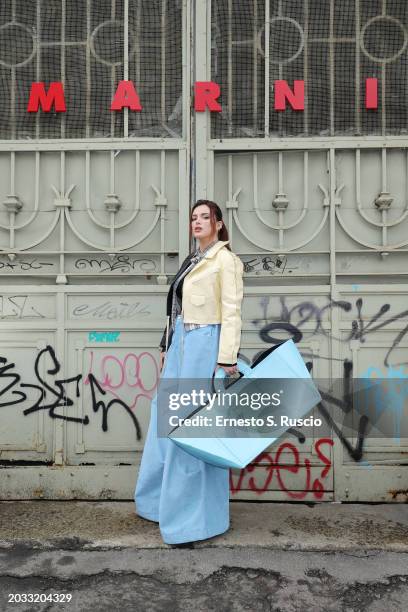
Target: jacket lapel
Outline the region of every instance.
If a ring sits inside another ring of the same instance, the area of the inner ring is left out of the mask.
[[[200,260],[189,274],[189,276],[193,274],[201,268],[206,262],[206,260],[213,258],[221,248],[222,248],[230,241],[219,241],[211,248],[209,250],[201,261]]]
[[[173,290],[174,284],[176,280],[184,271],[189,265],[191,260],[192,254],[190,254],[184,261],[172,282],[167,296],[167,316],[171,316],[171,310]],[[230,241],[219,241],[206,253],[203,259],[196,264],[189,274],[193,274],[204,265],[207,259],[210,259],[215,256],[218,251],[225,245]]]
[[[183,262],[181,265],[180,269],[178,271],[172,281],[170,287],[173,287],[175,282],[184,271],[190,264],[191,260],[191,253]]]

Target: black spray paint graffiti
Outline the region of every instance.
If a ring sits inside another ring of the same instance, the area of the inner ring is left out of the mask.
[[[277,275],[282,275],[285,271],[287,264],[287,260],[285,256],[266,256],[261,258],[259,257],[255,257],[252,259],[243,261],[244,268],[244,272],[251,272],[261,270],[273,273]]]
[[[49,361],[47,372],[50,376],[56,377],[60,371],[61,367],[51,346],[47,346],[39,352],[34,364],[34,373],[39,385],[21,382],[21,376],[14,371],[15,363],[8,363],[4,357],[0,357],[0,400],[9,392],[14,398],[7,401],[0,401],[0,409],[19,404],[27,401],[27,395],[23,389],[33,389],[39,393],[37,400],[29,407],[24,410],[22,414],[26,415],[43,410],[48,410],[49,417],[70,422],[78,422],[88,426],[90,421],[87,415],[82,419],[61,414],[56,409],[63,407],[70,407],[74,405],[74,401],[68,392],[67,386],[73,385],[75,397],[80,398],[80,383],[82,379],[81,373],[71,378],[59,379],[55,378],[52,385],[47,382],[40,373],[46,359]],[[86,381],[90,386],[93,413],[97,413],[100,408],[102,415],[102,428],[104,432],[108,431],[108,412],[115,405],[121,406],[131,418],[135,427],[137,440],[141,440],[141,430],[137,419],[127,404],[123,401],[117,398],[106,401],[107,393],[93,374],[89,373]],[[322,415],[331,426],[342,442],[353,459],[357,462],[362,458],[364,435],[368,423],[366,417],[361,417],[358,431],[357,444],[355,449],[343,435],[324,405],[320,403],[318,407]],[[321,391],[324,400],[335,404],[345,412],[351,411],[350,392],[350,378],[352,366],[351,362],[345,361],[344,366],[344,392],[342,401]],[[304,443],[305,439],[296,429],[292,428],[287,431],[296,437],[300,443]],[[308,369],[311,370],[312,363],[308,363]],[[3,380],[5,385],[1,386]]]
[[[358,422],[356,446],[354,448],[349,440],[345,437],[341,429],[336,423],[329,412],[323,401],[318,404],[317,409],[331,427],[334,432],[338,437],[343,445],[346,449],[350,457],[357,462],[361,460],[363,456],[363,450],[364,440],[369,423],[367,415],[361,415]],[[353,363],[349,360],[345,360],[343,364],[343,395],[342,399],[337,398],[330,394],[320,389],[319,390],[323,400],[338,407],[344,414],[348,414],[353,408],[351,385],[351,378]],[[312,372],[312,364],[310,361],[307,365],[310,372]]]
[[[61,372],[61,366],[56,357],[54,350],[50,345],[38,352],[34,365],[34,374],[38,384],[21,382],[21,377],[15,370],[15,363],[7,363],[7,359],[0,357],[0,408],[17,405],[27,401],[28,397],[24,389],[34,389],[39,395],[35,402],[23,411],[24,416],[42,410],[48,410],[49,417],[70,422],[78,422],[88,426],[90,421],[87,415],[81,418],[61,414],[57,409],[63,407],[70,407],[74,405],[74,401],[71,396],[73,392],[76,398],[80,398],[80,383],[82,379],[82,373],[70,378],[60,379],[54,378],[52,385],[48,383],[41,374],[43,367],[47,367],[47,375],[55,377]],[[91,403],[94,414],[101,410],[102,418],[101,428],[104,432],[108,431],[108,412],[114,405],[119,406],[125,410],[131,419],[135,427],[137,440],[141,440],[141,431],[139,423],[133,412],[125,402],[117,398],[107,401],[106,392],[91,372],[88,377],[92,399]],[[2,402],[8,392],[14,398]],[[74,390],[69,395],[68,386],[73,386]]]
[[[15,271],[20,271],[22,272],[32,270],[37,270],[41,269],[45,267],[53,267],[55,264],[51,262],[43,262],[33,259],[34,260],[26,261],[22,260],[10,261],[4,260],[0,261],[0,271],[4,270],[12,272]]]
[[[363,449],[364,441],[369,422],[366,415],[360,416],[356,434],[357,441],[355,448],[350,442],[344,434],[339,426],[333,418],[330,411],[322,401],[316,407],[320,414],[338,437],[352,459],[357,462],[361,460],[363,456]],[[341,393],[341,397],[337,397],[319,388],[320,395],[324,401],[338,408],[346,415],[350,413],[353,409],[353,396],[351,387],[352,369],[353,365],[351,361],[346,359],[343,363],[343,376]],[[245,356],[240,353],[238,355],[239,359],[251,366],[265,354],[269,349],[261,349],[250,362]],[[300,444],[305,443],[306,439],[303,433],[293,427],[287,429],[286,433],[295,437]],[[306,362],[307,369],[312,373],[312,362]],[[277,340],[274,344],[280,344],[283,340]]]
[[[295,305],[291,308],[287,307],[285,297],[280,297],[281,311],[278,320],[268,322],[267,308],[269,303],[269,298],[264,298],[261,304],[264,311],[262,318],[252,321],[256,326],[263,325],[260,331],[260,337],[266,344],[277,344],[283,340],[274,337],[273,333],[284,332],[296,343],[300,342],[303,336],[301,329],[306,323],[315,323],[315,328],[307,332],[312,335],[321,334],[346,344],[351,340],[358,340],[363,344],[367,336],[398,321],[408,321],[408,310],[386,317],[385,316],[390,310],[390,304],[383,304],[378,311],[368,321],[364,321],[363,314],[363,301],[361,297],[355,301],[356,316],[351,325],[351,329],[348,335],[338,338],[325,329],[322,323],[325,312],[331,309],[337,308],[346,312],[352,311],[354,305],[350,302],[329,300],[327,304],[322,307],[317,306],[311,302],[305,301]],[[408,361],[396,363],[390,363],[391,354],[399,345],[408,332],[408,323],[396,334],[386,355],[384,361],[386,367],[394,367],[408,365]]]
[[[154,261],[149,259],[131,259],[129,255],[118,255],[110,259],[94,259],[80,258],[75,261],[75,268],[82,270],[83,269],[88,269],[95,270],[101,273],[110,272],[130,273],[136,269],[147,274],[152,273],[156,271],[156,265]]]
[[[259,333],[262,340],[268,344],[274,345],[282,343],[282,338],[277,338],[273,334],[279,332],[285,332],[295,343],[299,343],[303,337],[302,327],[307,323],[314,322],[316,326],[307,333],[312,335],[319,334],[335,338],[322,324],[324,313],[329,309],[338,308],[346,312],[352,311],[353,307],[352,302],[342,301],[330,301],[322,307],[317,306],[311,302],[305,301],[288,308],[286,304],[286,299],[282,295],[280,299],[281,306],[280,319],[268,322],[267,308],[271,298],[266,297],[262,299],[263,318],[252,321],[255,325],[262,326]],[[346,359],[343,363],[343,391],[341,399],[320,389],[323,400],[317,407],[319,412],[325,419],[346,449],[351,458],[357,461],[362,460],[364,441],[369,423],[367,416],[362,415],[358,423],[355,448],[349,441],[335,422],[324,402],[331,404],[339,409],[346,415],[352,410],[351,377],[353,365],[351,361]],[[353,339],[364,343],[368,335],[396,321],[408,319],[408,310],[386,318],[384,316],[390,309],[390,304],[384,304],[368,321],[364,321],[363,312],[363,298],[358,298],[355,303],[356,311],[356,317],[351,324],[351,330],[346,337],[336,338],[342,342],[348,342]],[[386,367],[406,365],[408,362],[390,364],[389,360],[392,353],[398,346],[408,331],[408,324],[395,336],[383,362]],[[298,431],[292,428],[288,432],[296,437],[300,443],[304,443],[305,439]],[[321,356],[308,353],[303,356],[321,358]],[[312,372],[312,362],[307,362],[307,368]],[[255,361],[263,351],[261,351],[254,357]]]

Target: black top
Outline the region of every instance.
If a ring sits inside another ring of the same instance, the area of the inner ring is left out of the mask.
[[[194,254],[189,254],[183,262],[179,270],[173,280],[171,284],[167,295],[166,310],[166,316],[171,318],[172,307],[173,291],[175,282],[182,273],[189,265]],[[176,291],[176,296],[181,308],[182,300],[182,292],[183,288],[184,278],[180,282]],[[159,345],[162,351],[166,351],[166,335],[167,325],[164,330],[162,338]],[[173,330],[169,329],[168,345],[168,349],[170,346],[173,334]]]

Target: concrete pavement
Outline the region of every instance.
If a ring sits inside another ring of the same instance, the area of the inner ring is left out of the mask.
[[[332,611],[353,612],[390,610],[405,612],[408,608],[408,508],[406,504],[304,504],[231,502],[231,530],[224,535],[196,544],[194,549],[172,549],[162,542],[157,525],[136,517],[132,502],[101,502],[9,501],[0,503],[0,610],[113,610],[180,610],[265,610],[277,612]],[[8,593],[44,594],[72,593],[72,602],[8,602]]]
[[[257,547],[282,550],[328,551],[349,550],[377,550],[401,552],[408,552],[408,506],[404,504],[358,504],[324,503],[320,504],[252,502],[231,502],[231,528],[227,533],[216,538],[196,543],[197,548],[230,547]],[[136,517],[134,504],[130,502],[41,501],[0,501],[0,546],[4,547],[16,542],[48,548],[63,544],[87,550],[102,548],[169,548],[162,541],[157,524]]]

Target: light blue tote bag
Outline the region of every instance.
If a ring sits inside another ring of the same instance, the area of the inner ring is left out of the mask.
[[[303,417],[317,404],[321,401],[321,397],[312,379],[296,346],[291,339],[279,345],[272,347],[263,353],[250,367],[244,362],[238,359],[237,366],[243,376],[227,388],[229,392],[235,389],[236,384],[242,390],[247,382],[257,378],[292,379],[301,379],[300,384],[296,385],[295,401],[291,403],[291,415],[296,414],[297,419]],[[244,438],[232,437],[204,437],[200,438],[182,437],[187,431],[185,424],[180,426],[169,434],[169,438],[186,451],[196,457],[216,466],[226,468],[244,468],[256,457],[286,432],[288,427],[277,428],[275,437],[248,437]],[[225,378],[225,373],[221,367],[216,373],[215,378]],[[206,415],[206,406],[193,413],[197,415]]]

